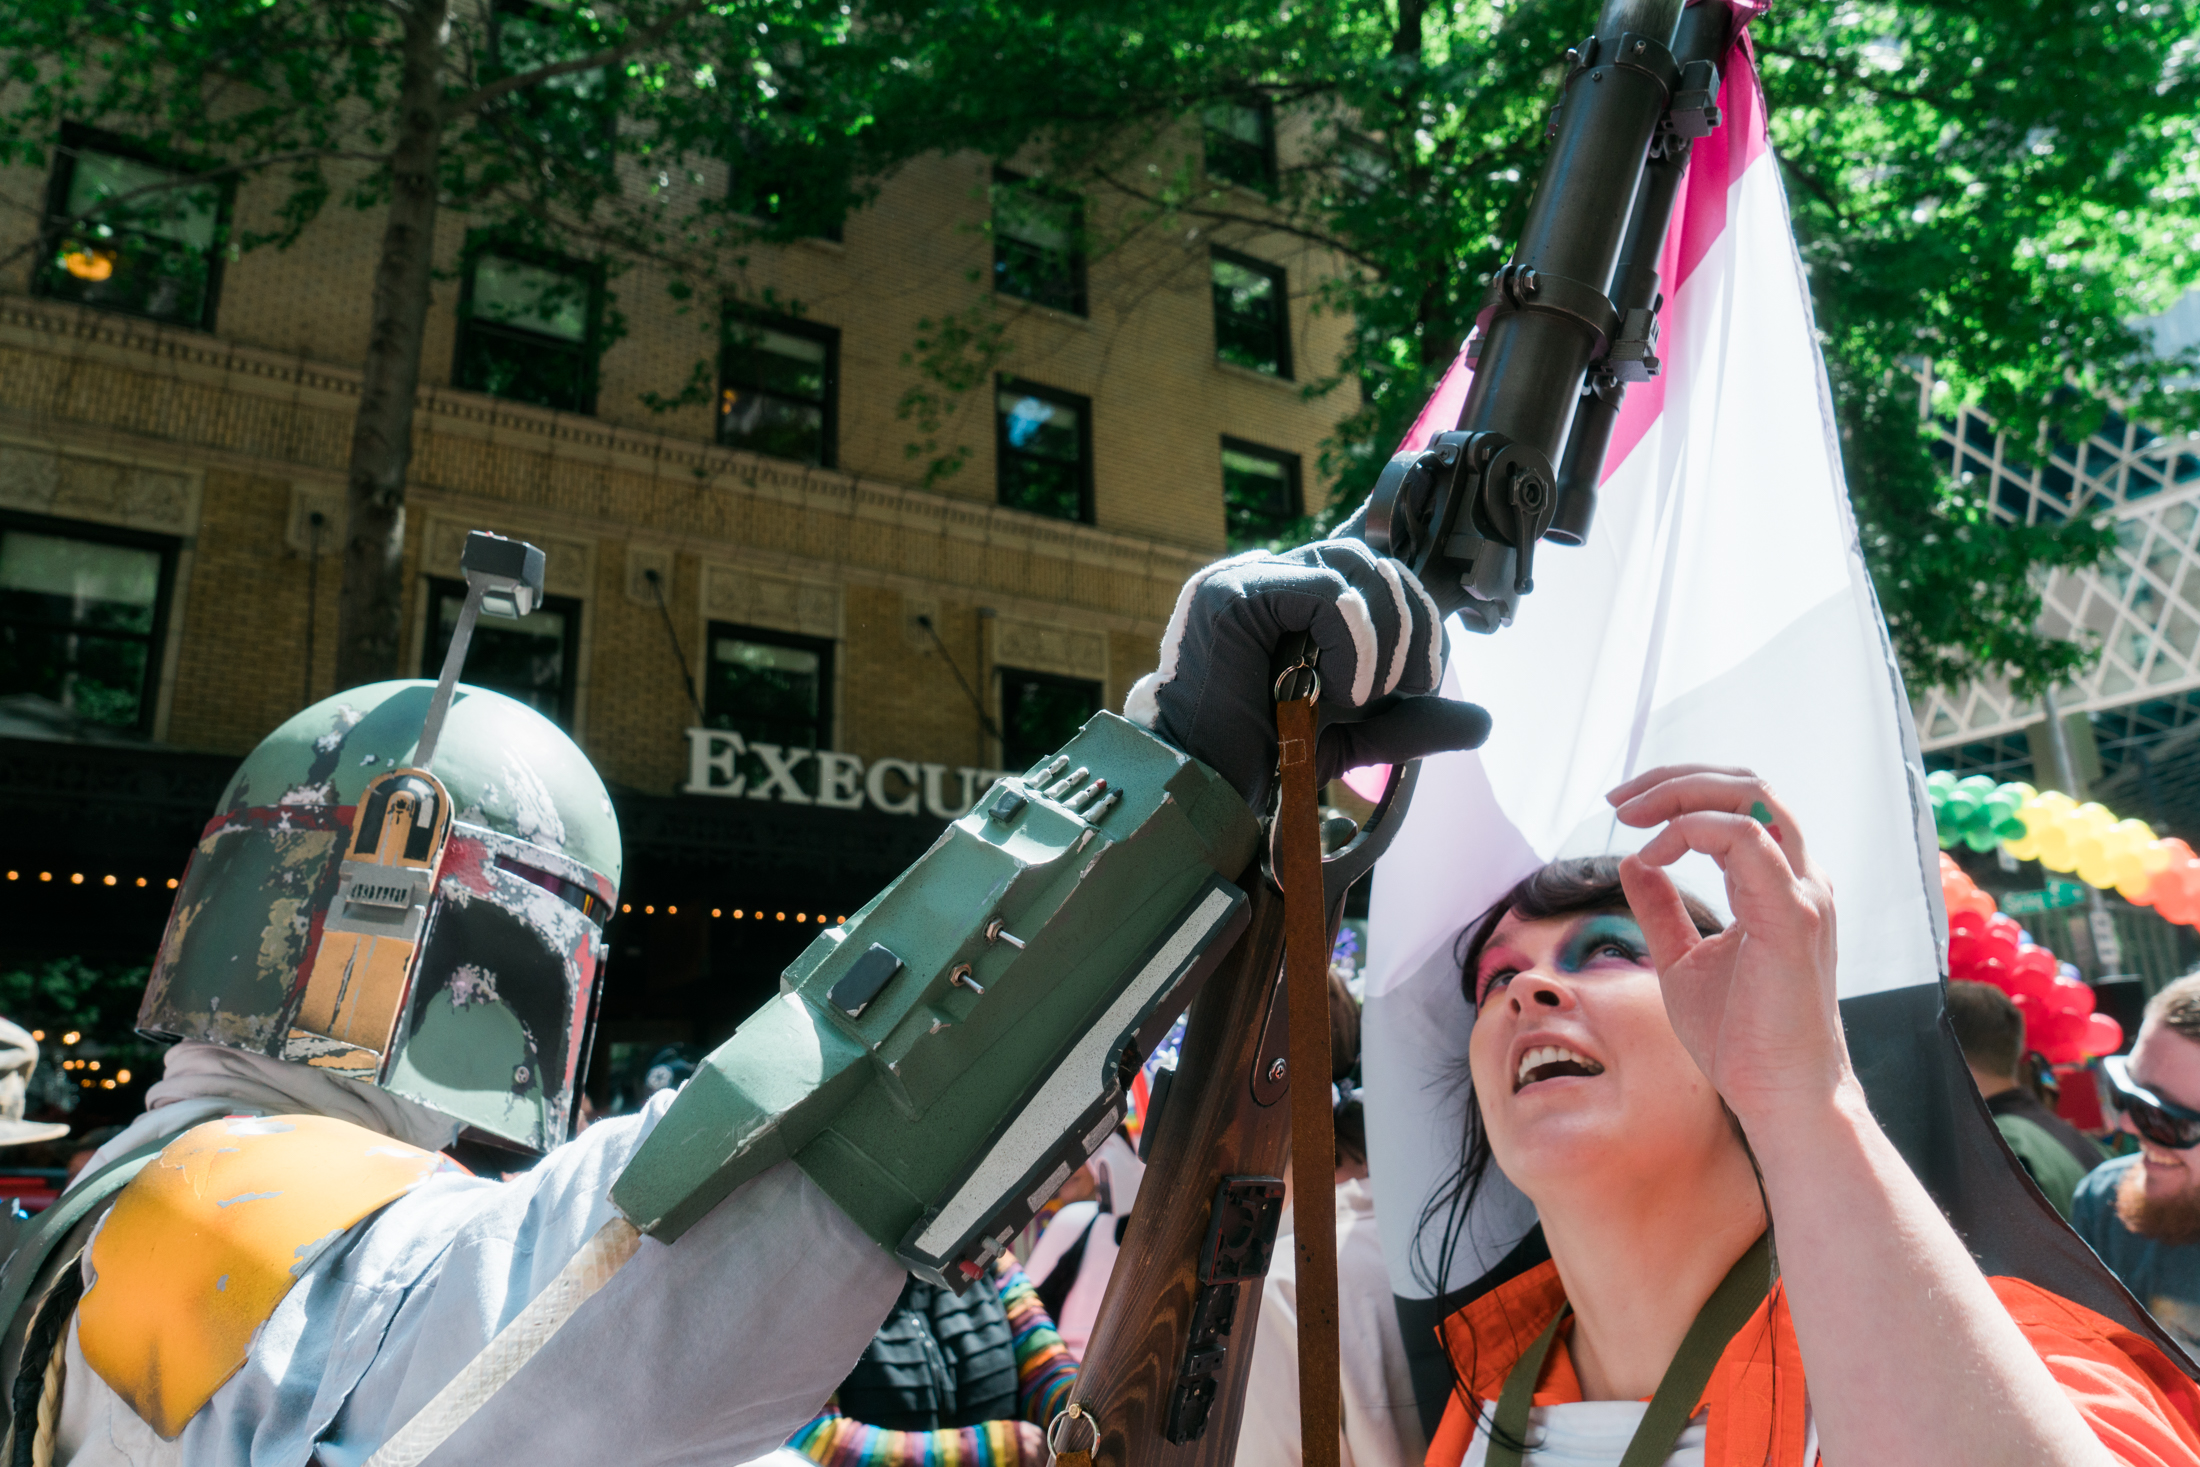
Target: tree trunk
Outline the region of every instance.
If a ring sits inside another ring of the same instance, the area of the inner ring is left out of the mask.
[[[348,468],[346,536],[336,659],[337,689],[397,676],[403,607],[404,498],[433,262],[440,141],[444,123],[441,65],[448,38],[449,0],[416,0],[405,12],[403,69],[387,222],[375,277],[371,331]]]

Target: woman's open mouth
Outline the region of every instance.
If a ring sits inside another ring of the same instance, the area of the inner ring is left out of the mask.
[[[1515,1093],[1537,1082],[1564,1077],[1590,1077],[1603,1073],[1604,1067],[1599,1063],[1566,1047],[1554,1045],[1547,1045],[1530,1049],[1521,1056],[1516,1073]]]

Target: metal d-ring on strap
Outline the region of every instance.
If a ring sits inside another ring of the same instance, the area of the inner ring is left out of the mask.
[[[1664,1375],[1618,1467],[1659,1467],[1668,1460],[1726,1346],[1768,1295],[1771,1281],[1771,1236],[1768,1229],[1734,1265],[1701,1309]],[[1533,1392],[1558,1331],[1571,1312],[1565,1305],[1510,1372],[1494,1412],[1486,1461],[1489,1467],[1521,1467]]]
[[[1084,1410],[1082,1403],[1072,1401],[1065,1410],[1057,1413],[1044,1432],[1050,1467],[1090,1467],[1092,1449],[1097,1446],[1100,1434],[1097,1420]],[[1065,1428],[1074,1424],[1083,1425],[1091,1434],[1082,1447],[1064,1449]]]

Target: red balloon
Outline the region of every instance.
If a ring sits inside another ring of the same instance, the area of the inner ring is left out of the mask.
[[[1974,932],[1960,932],[1951,936],[1949,948],[1949,962],[1951,977],[1963,978],[1967,975],[1967,971],[1987,954],[1979,935]]]
[[[2122,1047],[2123,1034],[2118,1020],[2104,1014],[2092,1013],[2086,1016],[2085,1030],[2081,1038],[2081,1047],[2088,1057],[2112,1054]]]
[[[2005,968],[2014,969],[2019,957],[2019,943],[2013,932],[1999,931],[1990,931],[1981,943],[1984,954],[2001,962]]]
[[[2094,992],[2085,984],[2058,976],[2053,981],[2052,989],[2046,1001],[2051,1011],[2078,1019],[2091,1014],[2096,1002]]]
[[[1951,939],[1960,934],[1976,938],[1983,935],[1985,928],[1985,920],[1974,912],[1951,905],[1948,915],[1948,925]]]
[[[2022,957],[2008,969],[2005,987],[2014,997],[2030,1000],[2037,1010],[2044,1011],[2053,1009],[2052,995],[2057,978],[2051,956],[2045,967],[2035,962],[2026,962]]]
[[[1986,920],[1989,936],[2005,934],[2012,945],[2020,941],[2021,926],[2010,915],[1996,911]]]
[[[1973,963],[1965,976],[1967,980],[1992,984],[2005,992],[2012,992],[2009,966],[2000,957],[1988,955],[1982,957]]]
[[[2041,1053],[2054,1065],[2079,1063],[2083,1058],[2081,1043],[2085,1030],[2085,1021],[2077,1016],[2063,1012],[2027,1013],[2027,1048]]]

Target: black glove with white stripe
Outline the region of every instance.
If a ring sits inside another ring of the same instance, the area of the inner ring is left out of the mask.
[[[1433,695],[1442,670],[1443,632],[1438,610],[1409,569],[1355,539],[1331,539],[1278,554],[1255,550],[1201,569],[1182,589],[1162,642],[1159,668],[1132,686],[1124,713],[1222,774],[1257,812],[1265,812],[1277,766],[1272,657],[1286,634],[1308,632],[1317,650],[1322,724],[1316,749],[1317,779],[1325,782],[1354,767],[1401,763],[1433,752],[1478,747],[1491,724],[1483,708]]]

